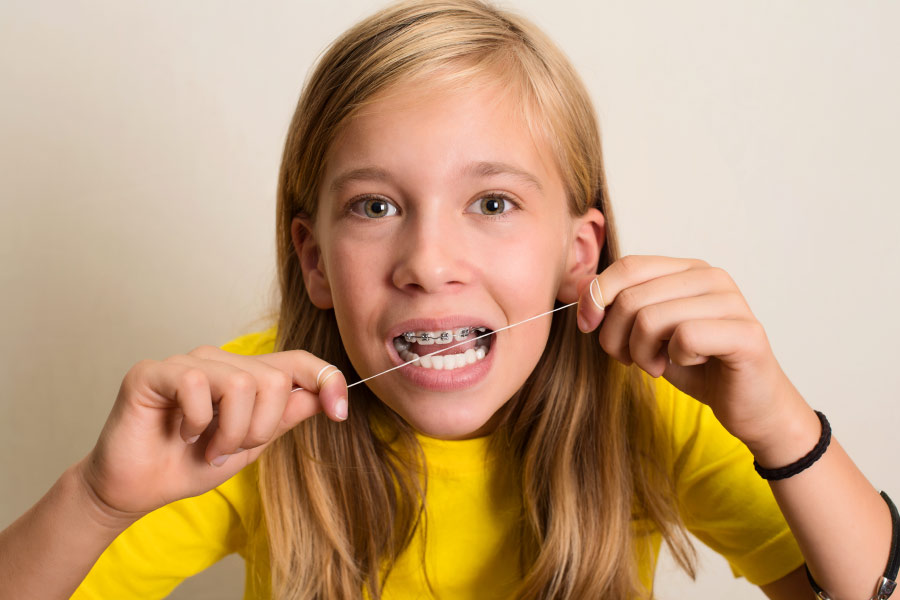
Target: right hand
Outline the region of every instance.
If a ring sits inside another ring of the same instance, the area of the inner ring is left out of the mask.
[[[256,460],[266,446],[302,421],[322,410],[334,421],[344,420],[337,415],[338,402],[344,401],[344,419],[348,394],[344,376],[334,366],[321,373],[322,389],[318,390],[316,376],[328,363],[307,352],[299,350],[252,356],[236,355],[214,347],[201,347],[185,355],[177,355],[160,362],[148,360],[137,363],[125,376],[115,403],[93,450],[78,465],[89,494],[107,516],[131,522],[160,507],[183,498],[199,495],[216,487]],[[210,461],[222,455],[230,455],[222,466],[213,466]],[[187,441],[198,434],[200,438],[192,444]],[[291,393],[294,384],[304,388]]]

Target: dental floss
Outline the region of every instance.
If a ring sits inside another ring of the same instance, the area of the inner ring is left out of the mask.
[[[348,389],[369,380],[418,361],[425,357],[434,355],[465,344],[516,326],[563,309],[576,305],[577,301],[534,316],[524,320],[481,335],[471,340],[466,340],[455,345],[440,349],[426,355],[418,357],[414,359],[381,372],[355,382],[347,386]],[[294,387],[291,392],[299,391],[304,388],[299,387]]]

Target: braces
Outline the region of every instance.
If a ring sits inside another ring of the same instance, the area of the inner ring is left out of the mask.
[[[426,332],[420,336],[416,336],[415,332],[410,331],[403,334],[405,341],[409,343],[412,343],[418,340],[426,341],[431,340],[440,340],[446,342],[452,341],[453,334],[447,331],[443,331],[437,336],[430,335]],[[474,330],[481,331],[487,331],[484,327],[479,328],[473,327],[464,327],[459,333],[464,337],[468,337]]]

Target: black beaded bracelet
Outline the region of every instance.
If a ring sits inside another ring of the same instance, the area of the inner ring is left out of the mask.
[[[754,466],[759,475],[766,480],[778,480],[787,478],[797,474],[808,468],[820,458],[824,454],[830,443],[831,439],[831,429],[828,421],[824,414],[817,410],[815,412],[819,419],[822,427],[820,437],[815,447],[807,454],[795,462],[784,467],[773,469],[768,469],[760,466],[758,462],[754,459]]]

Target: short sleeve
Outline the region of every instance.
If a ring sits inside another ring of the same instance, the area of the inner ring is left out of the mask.
[[[244,355],[255,355],[266,354],[274,352],[276,342],[277,330],[274,326],[264,331],[247,334],[229,341],[222,345],[221,349],[232,353]]]
[[[249,467],[220,486],[201,495],[180,500],[153,511],[136,522],[117,537],[99,558],[72,597],[76,600],[96,600],[136,598],[145,599],[164,598],[183,580],[206,569],[227,555],[241,550],[246,545],[246,535],[241,516],[229,497],[228,488],[235,486],[240,475],[248,471]]]
[[[753,457],[748,448],[721,425],[708,406],[688,396],[663,379],[659,377],[655,383],[662,422],[670,431],[673,445],[674,469],[677,492],[686,526],[690,532],[728,561],[735,576],[743,576],[753,584],[764,585],[780,579],[804,564],[804,557],[766,481],[760,478],[753,467]]]

